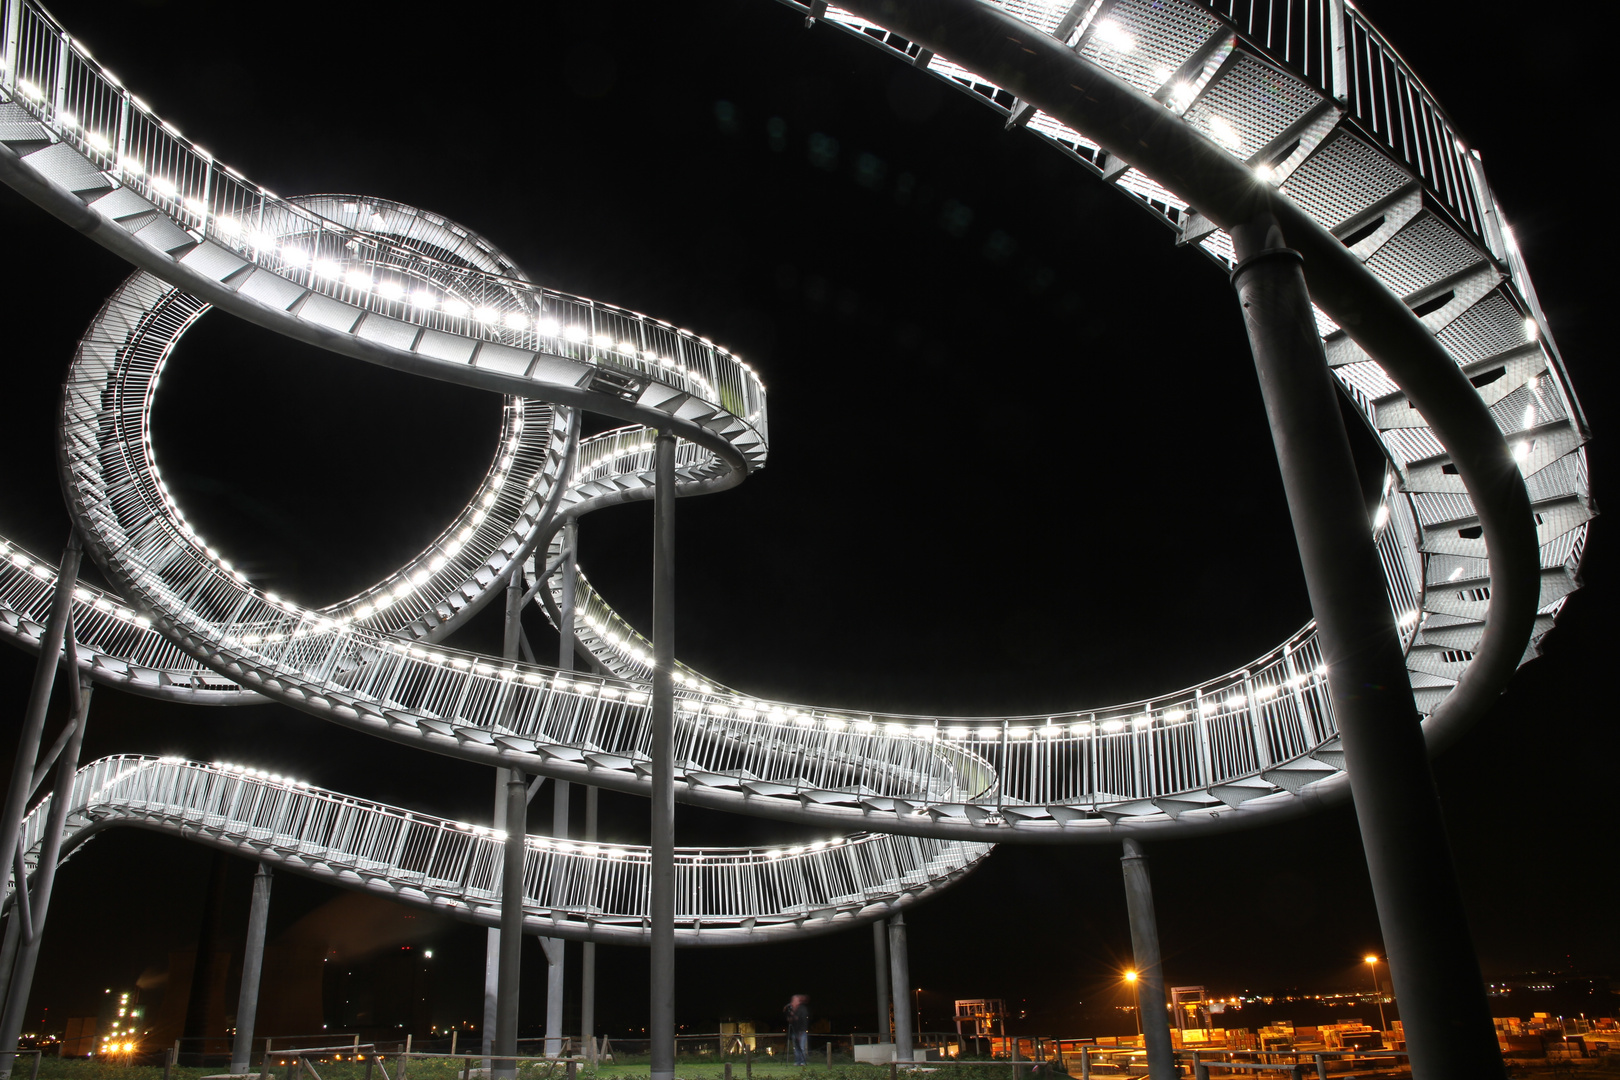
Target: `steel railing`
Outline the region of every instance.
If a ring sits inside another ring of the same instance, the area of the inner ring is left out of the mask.
[[[121,822],[259,849],[261,856],[327,879],[379,879],[406,900],[488,921],[498,919],[504,832],[430,816],[309,786],[299,780],[229,763],[203,764],[170,757],[120,756],[98,760],[78,770],[71,789],[65,846],[75,846],[92,830]],[[685,848],[676,850],[677,922],[711,930],[784,924],[790,929],[805,919],[886,909],[907,893],[923,892],[956,878],[990,852],[988,845],[874,833],[768,848]],[[631,845],[565,841],[530,835],[525,848],[524,892],[526,912],[532,917],[641,929],[647,904],[649,848]],[[27,866],[36,860],[54,794],[35,806],[24,822],[22,842]]]

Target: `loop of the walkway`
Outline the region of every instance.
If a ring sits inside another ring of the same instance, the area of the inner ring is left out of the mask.
[[[547,432],[509,521],[480,533],[476,504],[409,568],[351,603],[313,612],[256,589],[198,538],[166,495],[145,444],[151,385],[172,340],[109,307],[80,347],[63,416],[64,464],[75,516],[128,603],[86,589],[77,608],[103,632],[95,674],[158,672],[126,681],[154,691],[230,699],[226,682],[364,731],[456,756],[637,793],[647,790],[646,645],[581,581],[580,635],[615,678],[581,675],[442,649],[435,641],[490,596],[509,567],[545,550],[564,518],[651,495],[647,429],[614,431],[572,451],[567,409],[581,407],[681,435],[683,494],[722,489],[764,461],[764,391],[747,366],[701,340],[635,314],[534,288],[466,229],[409,207],[351,195],[282,201],[218,164],[148,114],[32,3],[6,0],[31,29],[0,80],[0,178],[144,270],[116,299],[183,323],[210,305],[348,356],[561,406],[544,426],[509,404],[503,446]],[[859,16],[834,8],[824,14],[978,94],[1165,216],[1185,241],[1228,255],[1219,226],[1269,203],[1305,259],[1335,369],[1382,440],[1395,469],[1375,524],[1420,706],[1434,731],[1475,716],[1553,619],[1574,582],[1589,518],[1581,420],[1515,249],[1473,159],[1459,149],[1406,169],[1392,143],[1241,28],[1185,0],[1102,0],[1062,12],[957,1],[884,2]],[[1228,828],[1302,809],[1343,789],[1332,715],[1310,626],[1241,670],[1147,701],[1038,717],[899,717],[774,703],[725,690],[682,668],[677,769],[684,801],[838,828],[974,839],[1058,842],[1112,839],[1122,830],[1182,833]],[[49,566],[14,549],[0,579],[0,632],[33,641]],[[518,467],[499,451],[482,496],[499,493]]]

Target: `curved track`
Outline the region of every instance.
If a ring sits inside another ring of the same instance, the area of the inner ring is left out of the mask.
[[[216,703],[272,699],[347,726],[440,753],[630,792],[647,791],[647,644],[580,578],[579,635],[610,676],[591,676],[453,651],[438,641],[489,600],[515,565],[557,590],[544,568],[569,517],[651,495],[651,428],[678,433],[681,495],[723,490],[766,462],[768,427],[764,388],[747,364],[704,340],[634,312],[533,287],[490,243],[443,217],[359,195],[279,199],[198,150],[113,81],[36,4],[6,0],[20,30],[0,86],[0,179],[139,268],[87,331],[69,374],[61,423],[64,484],[88,546],[122,596],[80,588],[75,606],[81,656],[94,678],[145,694]],[[951,3],[1043,64],[1128,83],[1165,137],[1274,192],[1278,205],[1332,244],[1338,277],[1401,315],[1344,329],[1319,315],[1331,365],[1390,455],[1391,473],[1374,523],[1420,709],[1433,740],[1466,724],[1549,629],[1575,582],[1589,521],[1583,423],[1523,266],[1481,171],[1415,75],[1356,12],[1299,40],[1186,0],[1110,0],[1064,7]],[[1300,811],[1346,791],[1332,714],[1311,625],[1241,670],[1144,701],[1031,717],[956,718],[879,715],[763,701],[678,670],[677,796],[689,803],[836,828],[990,842],[1075,842],[1232,828]],[[260,590],[217,556],[170,499],[148,447],[151,394],[173,342],[210,306],[353,358],[509,395],[499,452],[473,504],[410,565],[345,603],[312,611]],[[1221,262],[1231,261],[1227,235],[1174,190],[1174,176],[1126,161],[1062,120],[869,18],[831,7],[815,14],[945,78],[1061,148]],[[8,545],[0,575],[0,633],[36,648],[53,569]],[[578,409],[621,418],[633,426],[579,442]],[[1479,482],[1506,438],[1523,483]],[[1527,484],[1541,576],[1516,548]],[[1432,429],[1417,404],[1461,408],[1472,423]],[[1353,42],[1354,65],[1331,68],[1334,34]],[[992,50],[988,31],[961,51],[1013,66]],[[1394,355],[1410,339],[1430,349],[1422,364]],[[1375,75],[1403,90],[1386,98],[1374,92]]]

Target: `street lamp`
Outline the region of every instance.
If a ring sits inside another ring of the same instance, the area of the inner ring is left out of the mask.
[[[1387,1030],[1382,995],[1376,969],[1378,958],[1374,955],[1368,955],[1364,959],[1369,966],[1372,974],[1376,998],[1379,1009],[1381,1031]]]
[[[1142,1035],[1142,1025],[1141,1012],[1138,1001],[1136,1005],[1127,1006],[1133,1013],[1137,1021],[1138,1035]],[[1138,978],[1138,973],[1134,970],[1127,970],[1124,974],[1124,980],[1126,984],[1134,989],[1134,985]]]

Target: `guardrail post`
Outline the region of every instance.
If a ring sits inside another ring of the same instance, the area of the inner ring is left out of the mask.
[[[1091,1047],[1083,1045],[1080,1048],[1081,1075],[1082,1080],[1090,1080],[1091,1076],[1091,1063],[1089,1057]]]
[[[163,1076],[164,1080],[171,1080],[173,1070],[175,1062],[175,1051],[172,1047],[165,1050],[163,1072]]]
[[[1318,1080],[1327,1080],[1327,1072],[1325,1060],[1325,1054],[1318,1053],[1313,1056]]]
[[[1194,1080],[1209,1080],[1210,1076],[1208,1066],[1195,1054],[1193,1063],[1194,1071]]]
[[[1264,204],[1251,220],[1231,228],[1237,265],[1232,271],[1267,411],[1313,611],[1377,908],[1408,1036],[1414,1074],[1429,1080],[1482,1080],[1506,1076],[1465,915],[1418,715],[1336,392],[1313,313],[1301,255],[1287,246],[1276,219]],[[1502,470],[1514,468],[1503,446]]]
[[[272,1040],[266,1037],[260,1073],[261,1080],[269,1080],[272,1050]],[[368,1058],[367,1067],[367,1080],[370,1076],[370,1062]]]

